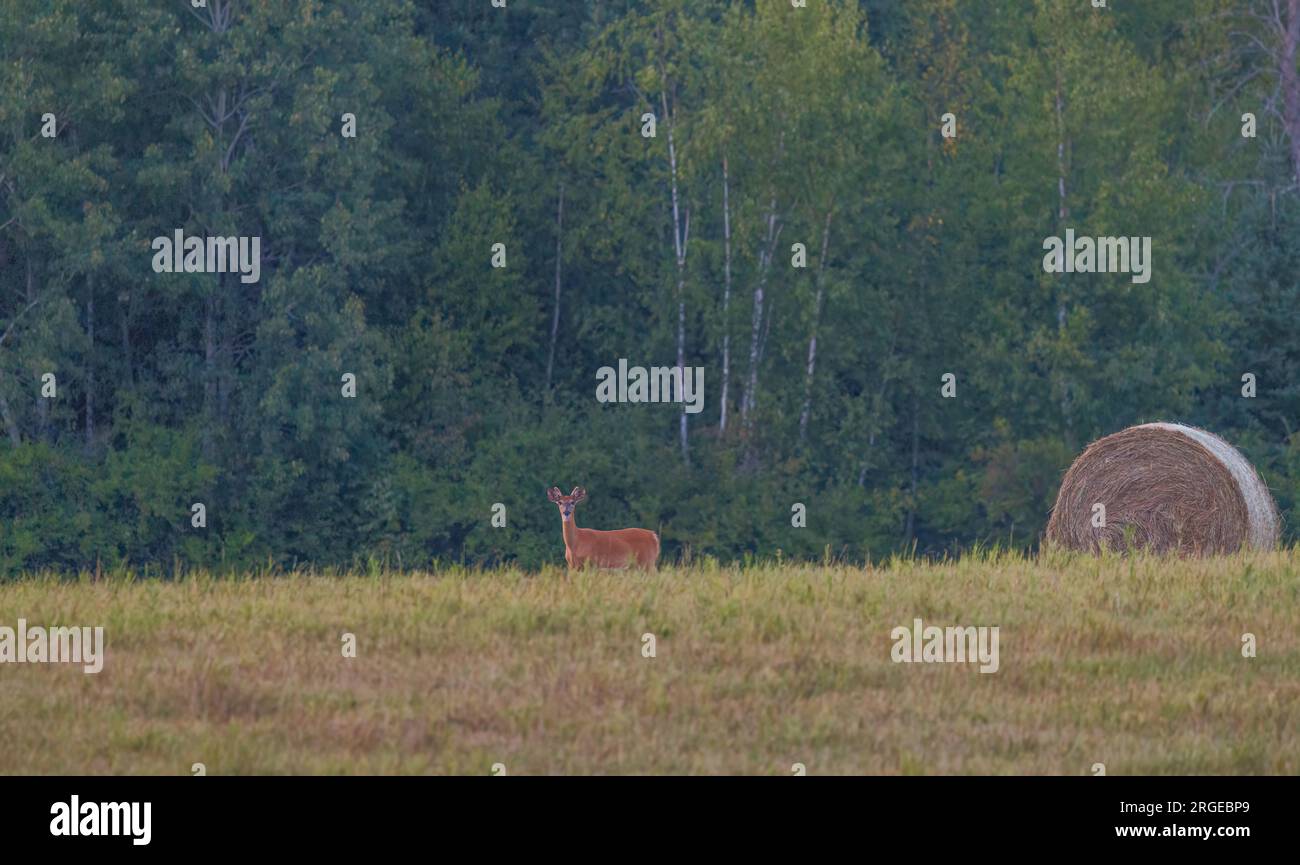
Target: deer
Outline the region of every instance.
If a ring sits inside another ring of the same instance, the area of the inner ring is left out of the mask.
[[[588,495],[583,487],[575,487],[569,495],[565,496],[557,486],[548,491],[548,499],[558,506],[562,520],[562,532],[565,545],[565,557],[571,571],[589,566],[611,569],[626,569],[634,564],[646,570],[655,570],[660,550],[660,540],[658,534],[647,529],[629,528],[607,531],[579,528],[574,519],[574,510]]]

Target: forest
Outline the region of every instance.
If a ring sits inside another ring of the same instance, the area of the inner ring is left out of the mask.
[[[1207,428],[1235,443],[1266,479],[1292,533],[1300,484],[1300,337],[1297,332],[1300,207],[1300,0],[582,0],[0,0],[0,574],[129,567],[166,575],[192,568],[558,564],[564,559],[559,523],[546,489],[586,487],[581,526],[658,530],[665,560],[878,559],[897,553],[943,556],[987,546],[1036,549],[1065,469],[1088,442],[1132,424],[1168,419]],[[698,370],[698,403],[598,399],[601,372],[621,365]],[[1045,267],[1045,249],[1069,237],[1142,239],[1144,274]],[[220,238],[257,253],[259,270],[155,267],[156,239]]]

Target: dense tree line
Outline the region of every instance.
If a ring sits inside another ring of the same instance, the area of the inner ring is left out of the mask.
[[[438,560],[560,562],[563,552],[548,486],[588,488],[581,525],[660,529],[667,556],[878,557],[903,548],[935,553],[986,543],[1036,545],[1065,467],[1087,441],[1133,423],[1169,418],[1223,433],[1255,461],[1289,516],[1300,493],[1300,342],[1296,339],[1300,148],[1300,0],[1153,0],[1098,9],[1086,0],[812,0],[802,9],[777,0],[510,0],[359,1],[9,0],[0,11],[0,572],[49,567],[346,564],[373,559],[413,568]],[[1152,236],[1152,278],[1043,271],[1043,240],[1070,229],[1087,236]],[[151,240],[174,233],[261,237],[261,277],[154,272]],[[597,369],[629,364],[704,367],[704,409],[596,401]],[[791,527],[793,503],[807,505],[807,527]],[[356,137],[341,135],[344,114],[355,115]]]

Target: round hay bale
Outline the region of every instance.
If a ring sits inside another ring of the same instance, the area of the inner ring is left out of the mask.
[[[1131,427],[1095,441],[1075,460],[1065,475],[1045,533],[1048,542],[1072,549],[1091,551],[1145,549],[1155,552],[1200,556],[1233,552],[1245,546],[1269,550],[1278,544],[1281,522],[1270,491],[1247,460],[1229,443],[1210,432],[1180,424],[1152,423]]]

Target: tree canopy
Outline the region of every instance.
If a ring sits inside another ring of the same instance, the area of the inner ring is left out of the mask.
[[[130,564],[157,568],[328,565],[379,559],[404,568],[444,561],[538,565],[564,556],[548,487],[587,487],[582,526],[659,530],[666,556],[879,558],[892,552],[955,553],[976,544],[1037,545],[1065,468],[1088,441],[1135,423],[1169,419],[1208,428],[1240,446],[1270,485],[1286,518],[1300,504],[1300,244],[1300,87],[1296,55],[1300,0],[1161,0],[1096,8],[1087,0],[767,0],[349,1],[7,2],[0,14],[0,573]],[[261,237],[260,280],[229,273],[155,273],[151,241],[179,230],[190,236]],[[1151,275],[1044,272],[1044,240],[1070,231],[1086,237],[1151,237]],[[703,411],[672,403],[600,403],[597,370],[628,365],[703,368]],[[791,525],[794,504],[806,506],[806,526]]]

